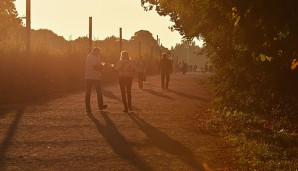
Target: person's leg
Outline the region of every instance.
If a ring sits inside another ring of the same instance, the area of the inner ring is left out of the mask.
[[[121,92],[122,100],[124,107],[124,112],[128,112],[128,107],[126,97],[125,82],[125,78],[123,78],[119,77],[119,83]]]
[[[170,74],[166,74],[166,83],[165,88],[168,89],[169,82],[170,78]]]
[[[142,72],[138,72],[138,78],[139,88],[142,88],[143,86],[143,73]]]
[[[128,78],[126,78],[126,89],[127,93],[128,107],[129,110],[132,110],[132,97],[131,93],[132,81],[132,77]]]
[[[141,79],[140,76],[140,72],[137,73],[138,77],[138,82],[140,88],[140,83]]]
[[[92,80],[86,80],[86,88],[85,99],[86,109],[87,111],[91,111],[90,100],[91,94],[92,84]]]
[[[107,108],[107,105],[104,105],[103,102],[103,98],[102,93],[101,84],[100,80],[94,80],[95,88],[96,88],[97,96],[98,106],[100,110],[103,109]]]
[[[163,90],[164,88],[165,76],[166,75],[162,73],[161,76],[161,86]]]
[[[141,88],[143,88],[144,78],[144,72],[141,72]]]
[[[146,72],[144,70],[143,75],[143,82],[146,82]]]

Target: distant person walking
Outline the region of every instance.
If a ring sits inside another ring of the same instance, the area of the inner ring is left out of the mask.
[[[138,79],[139,88],[142,89],[143,87],[143,82],[145,82],[145,64],[142,58],[142,56],[140,56],[138,62],[137,60],[136,67],[137,71]]]
[[[162,54],[162,59],[159,63],[158,67],[161,74],[161,85],[162,89],[168,89],[169,82],[170,78],[170,74],[172,73],[172,62],[167,58],[167,54],[165,53]]]
[[[185,74],[186,74],[188,66],[187,65],[183,60],[182,65],[182,73]]]
[[[90,101],[92,87],[94,86],[96,90],[97,94],[97,99],[99,110],[102,110],[107,108],[107,105],[103,104],[103,100],[101,86],[101,79],[100,81],[101,75],[101,71],[103,66],[99,64],[99,59],[98,59],[100,55],[100,48],[96,47],[95,47],[91,53],[86,57],[85,70],[86,89],[85,100],[86,106],[86,110],[87,112],[91,112],[91,108]]]
[[[194,66],[194,72],[197,72],[197,67],[198,67],[196,63]]]
[[[123,51],[122,50],[120,59],[115,66],[114,69],[118,71],[119,75],[119,83],[122,97],[122,101],[124,106],[124,108],[123,112],[128,112],[129,110],[132,111],[132,98],[131,91],[133,76],[135,70],[135,66],[133,62],[131,60],[128,52],[127,51]]]

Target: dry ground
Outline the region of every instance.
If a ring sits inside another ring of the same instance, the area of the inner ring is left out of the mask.
[[[92,95],[92,113],[86,113],[84,103],[84,91],[71,93],[28,104],[0,106],[0,170],[122,170],[162,170],[166,171],[175,170],[183,170],[187,171],[196,170],[223,170],[224,167],[221,162],[226,152],[221,144],[222,140],[216,136],[203,134],[197,131],[194,116],[205,111],[212,98],[210,91],[206,85],[197,85],[198,81],[207,76],[202,74],[174,74],[171,79],[169,91],[161,90],[159,76],[149,77],[143,89],[139,89],[135,81],[132,90],[134,111],[128,114],[122,112],[123,108],[120,98],[120,90],[117,84],[107,86],[103,88],[104,100],[108,106],[108,110],[100,111],[96,108],[95,91]]]

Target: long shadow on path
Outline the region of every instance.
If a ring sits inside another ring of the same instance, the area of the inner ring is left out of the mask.
[[[11,142],[17,131],[18,126],[22,118],[25,108],[26,107],[21,107],[17,108],[15,113],[15,117],[10,126],[7,133],[6,134],[4,138],[0,143],[0,170],[4,170],[5,168],[6,153],[9,148],[9,147],[11,144]],[[6,112],[1,111],[0,114],[4,116]]]
[[[191,150],[184,146],[179,142],[170,138],[168,135],[161,131],[160,131],[151,125],[146,122],[135,114],[130,112],[129,116],[132,120],[132,121],[136,123],[142,132],[143,131],[150,141],[156,146],[160,149],[168,153],[169,154],[176,156],[183,162],[187,164],[193,168],[193,169],[201,171],[205,171],[205,170],[202,166],[197,160],[197,156],[194,155]]]
[[[143,89],[143,91],[151,93],[153,95],[164,98],[173,100],[173,98],[160,92],[158,92],[153,90],[147,89]]]
[[[168,91],[173,93],[177,95],[185,98],[189,98],[189,99],[202,101],[206,102],[210,102],[210,100],[197,96],[191,95],[185,93],[172,90],[168,90]]]
[[[105,112],[101,111],[101,114],[104,120],[105,120],[105,124],[100,123],[98,119],[96,119],[92,113],[93,112],[87,112],[88,117],[92,120],[97,128],[98,132],[103,136],[116,154],[117,154],[123,159],[127,161],[133,165],[139,169],[137,170],[152,171],[151,167],[144,162],[140,158],[134,151],[131,145],[125,138],[118,130],[115,125],[109,117],[107,112]]]
[[[113,93],[113,92],[106,90],[102,90],[103,97],[104,96],[105,96],[111,99],[117,100],[120,101],[122,100]]]

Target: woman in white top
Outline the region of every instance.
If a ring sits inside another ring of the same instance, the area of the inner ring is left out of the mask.
[[[131,95],[131,91],[133,76],[135,70],[135,66],[133,62],[130,58],[129,54],[127,51],[123,51],[122,50],[120,59],[115,66],[114,69],[118,71],[119,75],[119,83],[121,91],[123,106],[124,104],[124,111],[122,112],[128,112],[128,110],[132,111],[132,105],[131,101],[132,97]]]

